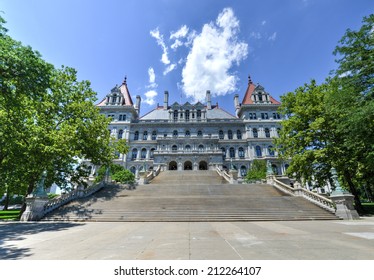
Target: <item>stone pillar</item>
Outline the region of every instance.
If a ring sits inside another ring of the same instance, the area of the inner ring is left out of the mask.
[[[38,183],[36,188],[26,199],[26,209],[24,213],[22,215],[20,220],[23,221],[37,221],[41,219],[44,215],[44,208],[45,204],[49,201],[47,193],[46,193],[44,188],[46,176],[46,172],[43,172],[41,179]]]
[[[353,204],[354,196],[347,191],[342,189],[338,180],[338,177],[335,168],[332,168],[331,171],[333,182],[334,182],[335,190],[331,193],[330,198],[335,204],[336,206],[336,210],[335,215],[343,219],[350,220],[355,219],[359,219],[359,216],[356,210],[354,209]]]

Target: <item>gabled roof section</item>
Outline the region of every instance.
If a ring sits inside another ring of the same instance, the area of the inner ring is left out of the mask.
[[[116,85],[114,88],[112,88],[110,93],[106,95],[106,96],[102,101],[97,104],[97,106],[132,106],[134,105],[130,94],[127,85],[127,78],[125,77],[123,82],[122,82],[121,86]]]
[[[255,85],[249,76],[248,79],[248,86],[242,102],[242,105],[263,104],[281,104],[281,103],[273,98],[269,93],[265,92],[264,87],[259,84]]]

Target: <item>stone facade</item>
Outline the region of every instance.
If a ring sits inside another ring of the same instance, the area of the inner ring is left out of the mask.
[[[115,86],[111,91],[98,105],[102,114],[112,118],[109,129],[116,139],[124,138],[128,140],[131,149],[127,155],[119,155],[115,162],[123,165],[135,173],[145,169],[156,169],[160,164],[163,170],[212,170],[218,167],[222,169],[237,169],[240,176],[244,176],[254,159],[263,159],[271,162],[275,174],[284,174],[286,165],[277,158],[277,154],[273,150],[272,138],[277,137],[282,117],[276,112],[281,103],[270,96],[260,84],[255,85],[249,77],[248,87],[240,104],[238,95],[234,96],[235,116],[227,112],[217,104],[212,105],[210,90],[206,92],[206,104],[199,103],[191,104],[187,102],[183,104],[175,103],[169,105],[169,92],[164,92],[164,103],[151,111],[140,117],[140,110],[141,98],[137,95],[135,105],[128,90],[126,78],[120,86]]]

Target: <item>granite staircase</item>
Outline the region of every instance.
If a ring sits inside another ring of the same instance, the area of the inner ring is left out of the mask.
[[[43,220],[50,221],[132,222],[163,221],[177,222],[182,221],[198,222],[203,221],[248,221],[293,220],[317,220],[338,219],[335,215],[313,204],[302,198],[285,195],[272,186],[265,184],[226,184],[215,171],[166,171],[161,173],[150,184],[138,186],[133,190],[114,185],[106,187],[90,197],[70,203],[47,215]]]

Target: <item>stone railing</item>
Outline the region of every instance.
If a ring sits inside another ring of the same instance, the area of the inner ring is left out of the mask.
[[[335,213],[336,209],[335,208],[335,204],[329,199],[316,193],[310,191],[301,187],[296,187],[294,188],[284,183],[277,180],[275,176],[269,176],[267,182],[283,192],[293,196],[300,196],[317,205],[333,213]]]
[[[217,165],[216,169],[217,173],[222,177],[228,182],[231,184],[233,183],[233,177],[224,170],[221,170]]]
[[[146,175],[144,180],[144,184],[147,184],[157,176],[158,176],[161,171],[161,165],[159,165],[156,170],[152,170],[150,173]]]
[[[101,182],[97,184],[95,184],[85,189],[84,190],[81,186],[71,192],[67,193],[48,201],[44,206],[44,211],[43,216],[56,209],[72,201],[77,199],[86,197],[91,195],[99,190],[105,186],[105,182]]]

